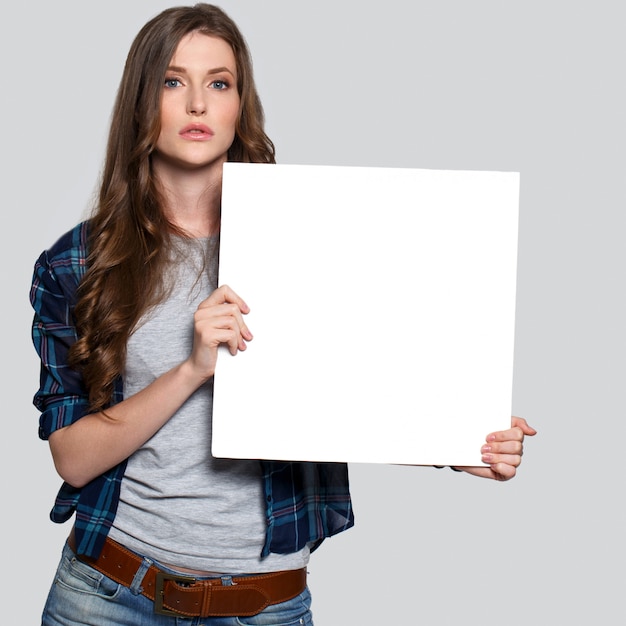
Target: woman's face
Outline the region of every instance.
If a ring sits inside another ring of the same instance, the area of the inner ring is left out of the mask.
[[[164,80],[160,112],[161,129],[152,161],[171,168],[190,170],[220,166],[226,159],[228,150],[234,140],[236,123],[238,118],[240,99],[237,88],[237,70],[235,57],[231,47],[222,39],[197,32],[192,32],[182,38],[172,58]]]

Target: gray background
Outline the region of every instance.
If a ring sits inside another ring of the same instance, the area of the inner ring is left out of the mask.
[[[519,272],[513,413],[524,416],[541,432],[527,443],[523,469],[513,482],[502,484],[429,468],[355,465],[351,469],[357,524],[354,529],[327,542],[311,560],[310,574],[316,624],[428,624],[432,625],[623,623],[624,567],[622,477],[624,347],[623,254],[625,130],[624,63],[626,47],[620,1],[472,1],[464,0],[300,3],[278,1],[222,2],[248,38],[267,115],[267,128],[284,163],[521,171]],[[128,46],[141,25],[171,1],[35,2],[2,6],[4,76],[1,104],[4,243],[1,247],[4,348],[1,375],[5,425],[2,441],[2,623],[36,624],[69,526],[55,526],[47,518],[58,484],[46,445],[37,439],[37,414],[31,404],[39,369],[29,338],[31,312],[27,298],[33,263],[38,253],[83,216],[98,175],[110,109]]]

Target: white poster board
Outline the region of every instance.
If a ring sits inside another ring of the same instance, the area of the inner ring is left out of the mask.
[[[251,307],[247,322],[254,337],[247,349],[234,357],[221,349],[215,377],[212,452],[217,457],[412,464],[481,465],[480,448],[487,433],[510,427],[513,369],[519,182],[519,173],[323,166],[226,163],[224,167],[220,255],[220,283],[230,285]]]

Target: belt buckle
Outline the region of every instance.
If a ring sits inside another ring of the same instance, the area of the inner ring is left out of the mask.
[[[164,585],[166,581],[171,581],[177,583],[190,583],[192,584],[196,582],[196,578],[188,576],[174,574],[170,574],[165,572],[160,571],[156,573],[155,591],[154,610],[156,614],[180,617],[181,613],[175,611],[164,607]]]

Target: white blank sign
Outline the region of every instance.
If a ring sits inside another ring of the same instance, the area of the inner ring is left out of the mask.
[[[519,173],[500,172],[228,163],[224,166],[220,255],[220,283],[230,285],[252,308],[246,320],[254,336],[246,351],[233,356],[221,349],[215,377],[212,452],[217,457],[408,464],[481,465],[480,448],[487,433],[510,427],[513,369],[519,184]]]

